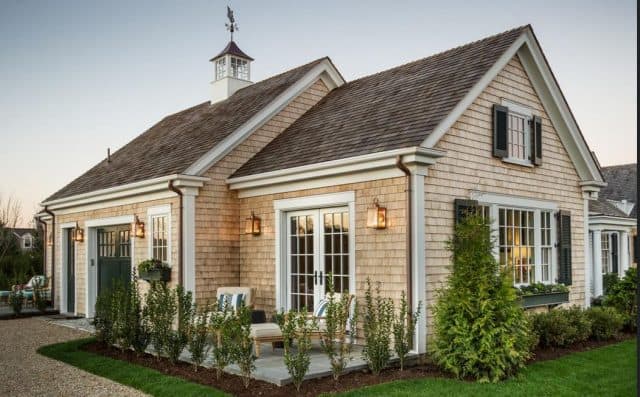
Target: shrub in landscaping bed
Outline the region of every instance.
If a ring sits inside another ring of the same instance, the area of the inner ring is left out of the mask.
[[[175,296],[176,302],[175,301],[178,324],[176,329],[170,328],[167,334],[166,345],[166,352],[169,358],[170,362],[175,363],[178,361],[180,355],[189,342],[189,329],[193,316],[192,295],[192,291],[186,291],[183,286],[178,285],[172,295]]]
[[[210,328],[212,332],[212,354],[214,367],[216,370],[216,377],[220,380],[223,370],[232,362],[234,354],[233,341],[237,334],[238,336],[240,326],[239,322],[226,304],[225,304],[222,311],[215,311],[211,313],[210,324]]]
[[[362,354],[370,369],[375,374],[379,374],[381,370],[387,366],[391,355],[391,340],[394,312],[394,308],[393,301],[389,298],[383,298],[380,293],[380,283],[376,283],[375,294],[375,298],[373,295],[371,281],[367,278],[366,283],[363,331],[364,331],[365,343]]]
[[[611,289],[615,287],[615,285],[620,281],[619,277],[617,273],[607,273],[602,276],[603,278],[603,294],[605,295],[609,294]]]
[[[251,309],[242,304],[232,316],[233,321],[232,326],[235,333],[232,340],[233,350],[232,356],[234,361],[239,367],[245,388],[249,388],[252,371],[255,369],[255,359],[253,339],[251,337]]]
[[[418,307],[415,313],[411,313],[404,290],[403,292],[402,290],[400,307],[396,317],[395,316],[393,326],[394,346],[394,350],[399,360],[400,366],[400,371],[404,370],[404,366],[406,358],[413,344],[413,338],[415,334],[415,329],[421,310],[422,303],[419,302]]]
[[[591,321],[583,310],[576,306],[569,309],[557,309],[544,313],[538,313],[531,316],[533,331],[538,337],[538,345],[542,347],[564,347],[576,343],[585,341],[591,336]]]
[[[637,283],[638,285],[637,269],[631,268],[626,271],[625,276],[609,288],[603,302],[604,306],[616,308],[624,317],[624,329],[630,332],[634,332],[637,328],[638,304],[636,293]]]
[[[172,331],[173,321],[177,314],[177,303],[175,297],[175,293],[164,282],[152,282],[151,286],[146,298],[150,330],[151,343],[155,350],[157,357],[168,354],[169,340]]]
[[[528,319],[520,305],[508,273],[501,268],[493,256],[493,242],[491,241],[489,223],[479,216],[469,213],[455,228],[454,236],[448,243],[448,248],[453,254],[452,271],[448,277],[446,287],[438,291],[438,300],[433,308],[434,318],[434,338],[430,346],[434,361],[445,370],[460,378],[471,378],[481,381],[496,382],[517,372],[530,356],[532,333]]]
[[[308,318],[306,309],[303,307],[301,311],[293,310],[289,311],[285,316],[283,325],[281,329],[284,341],[284,361],[288,371],[292,378],[292,382],[298,391],[307,372],[310,366],[311,334],[317,330],[318,326],[314,318]]]
[[[10,307],[15,315],[19,315],[22,311],[24,299],[24,296],[21,290],[15,290],[17,291],[12,290],[9,294],[9,299],[8,297]]]
[[[200,309],[194,304],[193,311],[194,316],[188,332],[188,349],[191,354],[191,359],[194,363],[194,369],[196,372],[208,354],[210,349],[209,338],[209,334],[208,313],[210,312],[210,308],[208,305]]]
[[[624,316],[615,309],[610,307],[592,307],[585,311],[592,324],[591,327],[591,337],[596,340],[606,340],[614,338],[622,329],[624,324]]]
[[[355,312],[352,318],[350,311],[350,298],[347,291],[343,291],[342,295],[338,299],[335,295],[334,278],[331,272],[327,278],[327,297],[328,303],[325,311],[324,328],[324,335],[321,341],[321,346],[328,357],[331,367],[334,380],[338,380],[346,367],[349,360],[353,345],[353,336],[347,337],[347,328],[350,323],[353,327],[356,323]]]

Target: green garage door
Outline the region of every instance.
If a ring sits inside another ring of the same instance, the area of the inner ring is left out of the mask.
[[[98,294],[105,289],[111,288],[118,279],[127,285],[131,279],[131,270],[130,225],[122,225],[111,227],[98,229],[97,234],[98,274]]]

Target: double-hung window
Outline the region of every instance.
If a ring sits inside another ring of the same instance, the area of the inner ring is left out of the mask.
[[[149,234],[149,256],[154,259],[157,259],[165,263],[171,263],[170,232],[171,228],[170,223],[170,206],[161,206],[159,207],[153,207],[148,210]]]
[[[515,160],[524,162],[528,162],[530,158],[530,144],[531,140],[529,134],[530,134],[529,121],[530,119],[523,115],[510,111],[508,117],[508,134],[507,138],[508,142],[508,159]]]
[[[478,197],[479,207],[485,215],[488,211],[492,224],[492,235],[496,242],[494,253],[500,264],[510,270],[514,286],[528,285],[537,282],[546,283],[553,283],[558,276],[555,245],[556,237],[555,204],[535,200],[519,199],[506,196],[481,193]]]

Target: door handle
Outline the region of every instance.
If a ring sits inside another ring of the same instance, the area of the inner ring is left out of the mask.
[[[318,283],[318,272],[316,271],[314,271],[314,285],[317,285]]]
[[[323,273],[324,272],[320,271],[320,277],[319,282],[320,280],[320,285],[323,285]]]

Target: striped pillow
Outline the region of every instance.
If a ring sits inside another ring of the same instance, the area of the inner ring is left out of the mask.
[[[219,311],[223,311],[226,307],[230,307],[231,303],[231,299],[232,295],[230,294],[220,294],[218,300],[218,309]]]
[[[244,304],[245,294],[241,293],[236,293],[238,294],[233,294],[231,297],[231,308],[235,311],[240,308]]]
[[[324,317],[329,303],[329,301],[325,299],[322,299],[319,303],[317,308],[316,309],[313,314],[314,317]]]

